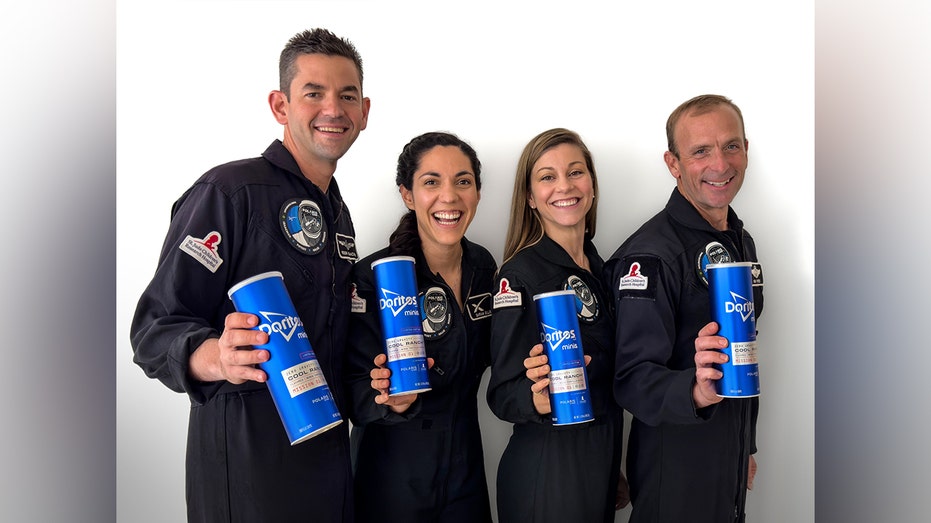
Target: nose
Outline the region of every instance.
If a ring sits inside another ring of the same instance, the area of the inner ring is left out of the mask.
[[[572,184],[569,178],[568,174],[561,174],[557,176],[555,190],[558,192],[566,192],[571,189]]]
[[[326,95],[321,102],[321,112],[327,116],[336,117],[342,115],[342,108],[339,97],[338,95]]]
[[[724,151],[717,149],[713,149],[711,160],[709,165],[711,169],[718,173],[726,171],[728,167],[728,165]]]
[[[443,184],[440,190],[440,200],[445,203],[454,202],[458,198],[458,194],[456,191],[455,184],[447,183]]]

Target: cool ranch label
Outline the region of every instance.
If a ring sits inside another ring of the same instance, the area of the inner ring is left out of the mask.
[[[314,359],[283,370],[281,374],[286,384],[291,397],[293,398],[303,393],[325,385],[326,383],[321,369],[317,360]]]
[[[414,335],[410,335],[385,339],[385,344],[388,360],[393,361],[418,357],[424,355],[424,349],[423,340]]]

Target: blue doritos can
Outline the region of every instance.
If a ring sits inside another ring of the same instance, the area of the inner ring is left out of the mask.
[[[237,311],[254,314],[259,317],[259,325],[253,329],[268,333],[269,342],[254,348],[269,350],[270,359],[259,367],[268,375],[267,384],[291,444],[295,445],[340,424],[342,420],[305,330],[286,289],[281,272],[272,271],[256,275],[233,286],[228,293]]]
[[[723,377],[715,383],[718,396],[734,398],[752,397],[760,395],[759,371],[758,367],[754,302],[751,275],[752,262],[730,262],[706,265],[707,272],[712,320],[719,324],[719,335],[728,339],[728,346],[721,351],[729,356],[729,361],[722,365],[714,364],[714,368],[722,371]]]
[[[389,396],[417,393],[431,390],[429,379],[414,265],[414,258],[406,256],[394,256],[374,261],[371,266],[374,273],[379,312],[388,367],[391,372],[389,392]]]
[[[533,295],[538,317],[541,341],[550,366],[549,380],[549,394],[552,411],[552,421],[554,425],[566,425],[594,421],[587,383],[587,375],[576,309],[576,294],[574,290],[564,290]]]

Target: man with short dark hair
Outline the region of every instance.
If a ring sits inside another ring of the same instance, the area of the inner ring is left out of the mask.
[[[267,343],[268,335],[257,329],[257,316],[236,312],[226,292],[236,283],[263,272],[280,271],[336,403],[343,410],[342,362],[350,310],[349,273],[356,258],[354,225],[334,177],[337,164],[367,124],[370,102],[362,93],[362,61],[353,44],[322,28],[296,34],[280,55],[280,89],[270,92],[268,102],[275,118],[284,128],[283,140],[275,140],[261,156],[220,165],[205,173],[172,207],[172,218],[154,277],[140,298],[130,331],[135,361],[149,377],[158,379],[174,391],[188,394],[191,401],[186,463],[186,493],[189,522],[273,522],[296,521],[350,522],[354,519],[347,422],[292,447],[258,365],[269,360],[268,350],[240,350]]]

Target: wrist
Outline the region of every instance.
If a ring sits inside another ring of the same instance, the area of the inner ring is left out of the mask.
[[[209,338],[202,343],[191,355],[189,359],[189,364],[188,373],[192,379],[203,382],[208,382],[219,381],[223,379],[219,372],[219,343],[217,338]]]

